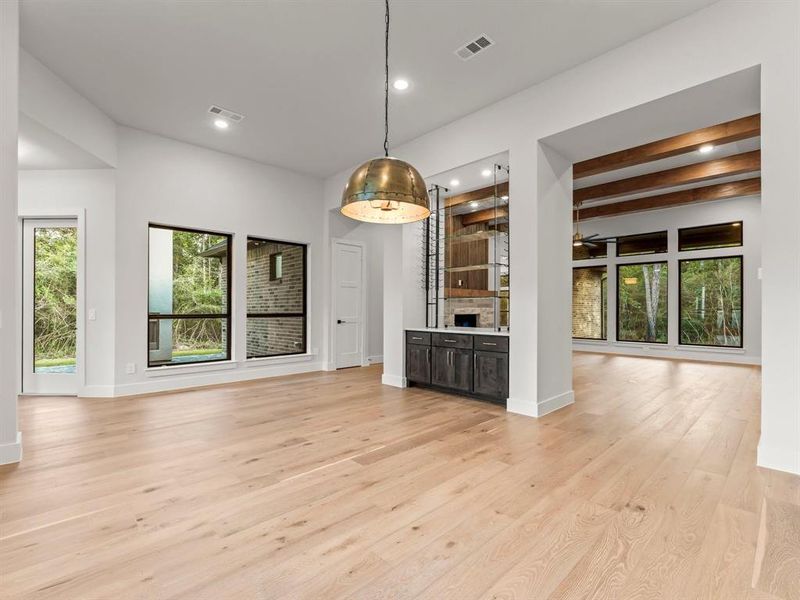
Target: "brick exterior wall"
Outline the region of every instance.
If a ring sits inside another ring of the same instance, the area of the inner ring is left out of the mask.
[[[605,309],[603,298],[603,288],[606,278],[606,267],[573,269],[572,303],[573,307],[572,334],[574,338],[606,339],[606,335],[604,319]]]
[[[302,313],[304,296],[303,247],[277,243],[261,243],[257,245],[251,242],[248,246],[247,259],[247,313]],[[304,321],[303,317],[283,317],[279,318],[247,318],[247,357],[265,356],[305,352]],[[270,254],[282,253],[282,278],[270,282]]]

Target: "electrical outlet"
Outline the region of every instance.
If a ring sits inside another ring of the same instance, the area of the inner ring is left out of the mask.
[[[129,374],[134,374],[136,371],[136,364],[134,363],[127,363],[126,366],[126,373]]]
[[[96,309],[92,308],[88,310],[88,315],[87,317],[89,321],[95,321],[96,319]]]

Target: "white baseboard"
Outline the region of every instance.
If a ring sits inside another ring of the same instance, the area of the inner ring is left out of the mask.
[[[373,356],[369,356],[368,355],[367,360],[369,364],[382,364],[383,362],[383,355],[375,355]]]
[[[538,407],[536,402],[525,399],[508,398],[506,406],[507,412],[532,417],[538,417]]]
[[[118,385],[114,388],[114,396],[118,397],[157,392],[178,391],[182,389],[254,380],[279,376],[318,371],[323,370],[323,363],[315,361],[272,365],[211,372],[202,374],[193,373],[186,375],[179,375],[159,377],[150,380]]]
[[[569,390],[563,393],[538,402],[538,416],[541,417],[552,412],[574,403],[574,390]]]
[[[78,397],[99,398],[112,398],[115,394],[115,387],[112,385],[88,385],[78,390]]]
[[[574,403],[574,394],[573,390],[568,390],[567,392],[536,402],[530,400],[510,398],[507,401],[507,411],[516,414],[538,418],[555,411],[568,405]]]
[[[381,379],[382,384],[385,385],[401,388],[407,387],[407,379],[401,376],[384,373]]]
[[[763,444],[759,444],[757,455],[757,466],[800,475],[800,450],[794,450],[787,448],[782,448],[768,447]]]
[[[21,438],[22,436],[21,432],[17,432],[16,441],[11,443],[0,444],[0,465],[16,463],[20,462],[22,458],[22,445]]]
[[[322,365],[322,370],[325,371],[335,371],[336,369],[335,363],[331,362],[324,362]]]

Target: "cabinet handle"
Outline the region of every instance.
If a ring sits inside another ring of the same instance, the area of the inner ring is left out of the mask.
[[[486,342],[480,342],[485,346],[497,346],[497,344],[496,343]]]
[[[432,349],[428,348],[426,350],[426,359],[428,363],[429,365],[430,363],[430,354],[431,350]]]
[[[452,350],[449,350],[448,353],[448,364],[451,366],[453,366],[454,362],[454,354]]]
[[[416,337],[412,336],[411,340],[418,340],[420,341],[424,338],[418,337]]]
[[[451,339],[444,339],[444,342],[449,343],[456,343],[457,340]]]
[[[474,371],[477,371],[477,354],[473,353],[473,367]]]

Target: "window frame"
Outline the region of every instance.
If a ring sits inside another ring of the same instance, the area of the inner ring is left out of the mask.
[[[719,223],[712,223],[704,225],[686,227],[678,228],[677,233],[677,248],[678,252],[702,252],[723,250],[729,248],[740,248],[744,246],[744,223],[742,219]],[[738,244],[733,245],[704,248],[681,248],[681,236],[684,231],[697,230],[711,227],[732,226],[737,223],[739,224],[740,240]]]
[[[678,259],[678,346],[723,349],[744,349],[744,321],[745,313],[744,306],[745,302],[744,283],[744,254],[732,254],[730,255],[720,255]],[[738,258],[740,262],[740,273],[739,282],[741,298],[740,311],[741,311],[739,345],[695,344],[682,342],[682,270],[681,266],[685,262],[706,261],[722,259],[731,259]]]
[[[608,317],[607,313],[608,309],[608,264],[599,264],[601,265],[589,266],[572,266],[573,285],[574,287],[574,274],[575,270],[588,269],[604,269],[606,276],[605,309],[603,306],[603,295],[602,284],[601,287],[601,330],[605,329],[605,336],[598,338],[572,336],[572,340],[583,341],[609,342],[608,329]],[[573,313],[573,320],[574,318],[574,311]]]
[[[652,256],[664,254],[669,254],[669,230],[658,230],[648,232],[633,234],[629,234],[622,236],[616,236],[615,248],[613,258],[627,258],[639,256]],[[666,241],[665,249],[663,251],[649,252],[630,254],[620,254],[620,241],[628,238],[649,236],[663,233]],[[662,261],[650,261],[653,262],[664,262]],[[633,263],[637,265],[641,263]]]
[[[147,369],[156,369],[181,366],[190,366],[228,361],[232,361],[232,343],[233,333],[231,324],[232,320],[232,301],[233,263],[232,259],[233,249],[233,234],[150,222],[148,226],[147,279],[147,365]],[[159,229],[197,234],[213,235],[227,238],[228,250],[226,260],[227,277],[226,302],[226,312],[222,313],[156,314],[150,312],[150,247],[149,242],[151,229]],[[150,334],[151,320],[175,320],[177,319],[219,319],[226,322],[226,356],[222,358],[203,360],[177,364],[171,363],[153,364],[150,359]]]
[[[248,235],[245,242],[256,241],[262,243],[301,247],[303,251],[302,263],[303,273],[303,286],[302,313],[293,312],[285,313],[252,313],[247,310],[247,294],[249,285],[245,293],[245,307],[246,311],[245,328],[245,337],[247,334],[247,322],[251,319],[294,318],[302,318],[302,331],[303,347],[300,351],[274,354],[268,354],[249,356],[246,351],[246,360],[254,360],[290,356],[303,355],[308,353],[308,243],[293,242]],[[269,282],[282,281],[282,278],[271,279],[272,263],[272,255],[269,256]]]
[[[615,341],[617,342],[644,345],[654,345],[669,346],[670,319],[669,300],[669,260],[656,260],[654,261],[640,261],[634,262],[616,263],[616,287],[615,294],[616,314]],[[646,264],[661,264],[666,265],[668,270],[666,279],[667,283],[666,304],[666,329],[667,335],[666,340],[662,342],[658,341],[638,340],[622,339],[620,336],[620,311],[621,303],[619,302],[620,276],[620,268],[624,267],[645,265]]]

